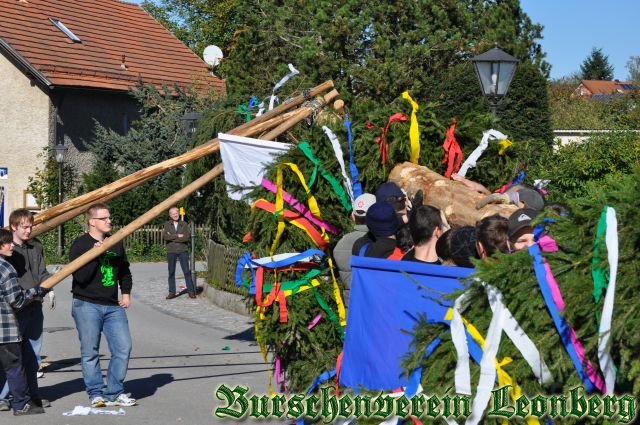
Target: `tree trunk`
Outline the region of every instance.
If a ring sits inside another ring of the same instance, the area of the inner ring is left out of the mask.
[[[409,162],[405,162],[394,167],[389,176],[389,180],[397,184],[407,192],[412,198],[418,190],[422,189],[424,194],[423,203],[439,208],[443,211],[450,225],[455,226],[474,225],[484,217],[497,214],[507,218],[518,208],[514,205],[496,204],[490,204],[478,210],[474,204],[485,196],[465,186],[459,182],[448,179],[426,167],[417,165]]]

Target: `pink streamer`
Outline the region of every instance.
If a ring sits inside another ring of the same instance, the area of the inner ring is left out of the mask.
[[[322,314],[318,314],[311,322],[308,326],[309,331],[310,330],[317,325],[317,324],[322,318]]]
[[[283,199],[306,218],[318,226],[335,235],[339,234],[339,230],[334,226],[314,216],[305,205],[292,196],[287,192],[283,190]],[[261,184],[266,189],[274,193],[277,193],[277,186],[272,182],[263,178]]]
[[[275,358],[275,373],[274,371],[275,376],[276,384],[280,384],[281,364],[279,356]]]
[[[543,263],[546,271],[546,276],[552,295],[555,305],[561,313],[565,309],[565,304],[561,292],[549,265],[545,258]],[[587,375],[596,388],[603,394],[606,394],[606,386],[604,381],[594,368],[591,361],[587,361],[585,370]],[[576,353],[581,363],[584,364],[585,354],[584,346],[578,338],[574,329],[569,326],[570,337]],[[540,247],[544,252],[546,246],[548,252],[558,250],[557,245],[553,239],[547,236],[542,236],[539,241]]]

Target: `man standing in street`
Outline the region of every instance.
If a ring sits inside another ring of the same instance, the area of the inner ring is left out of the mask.
[[[136,400],[125,394],[123,384],[127,371],[132,345],[127,316],[125,309],[129,307],[131,302],[132,277],[123,244],[119,242],[108,250],[73,273],[72,290],[73,297],[72,312],[80,342],[82,372],[85,385],[92,407],[117,406],[132,406],[137,404]],[[109,208],[104,204],[98,203],[90,206],[86,213],[88,232],[75,240],[70,249],[69,260],[74,260],[95,247],[100,247],[110,235],[112,224]],[[100,365],[99,346],[103,332],[111,353],[105,386]],[[118,284],[123,297],[118,299]]]
[[[191,273],[189,268],[188,249],[188,245],[191,235],[190,229],[188,223],[180,219],[179,211],[177,207],[172,207],[169,211],[170,220],[165,223],[163,233],[163,237],[166,243],[168,267],[168,271],[169,275],[168,280],[169,291],[166,297],[167,300],[176,298],[176,284],[175,280],[176,260],[180,261],[181,268],[185,277],[185,282],[189,298],[196,298],[196,289],[191,277]]]
[[[25,290],[36,287],[51,275],[46,270],[42,244],[35,240],[30,241],[33,224],[33,217],[30,211],[22,208],[14,210],[8,218],[13,240],[13,255],[6,258],[16,271],[19,285]],[[24,341],[22,359],[28,384],[32,389],[32,396],[39,400],[37,378],[43,376],[39,369],[41,361],[41,350],[43,342],[43,329],[44,319],[42,298],[37,298],[32,302],[26,305],[16,313],[18,321],[20,333]],[[0,399],[4,399],[8,392],[8,383],[0,392]],[[49,403],[45,401],[45,407],[49,407]]]

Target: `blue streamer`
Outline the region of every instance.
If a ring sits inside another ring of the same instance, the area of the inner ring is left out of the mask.
[[[361,184],[358,170],[354,162],[352,144],[353,139],[351,125],[351,120],[345,118],[344,125],[347,130],[348,139],[349,157],[349,165],[351,176],[352,183],[352,187],[354,199],[363,194],[362,184]]]
[[[573,363],[576,370],[585,387],[586,391],[590,393],[594,390],[594,386],[586,373],[571,341],[570,334],[570,329],[565,320],[561,315],[554,301],[546,276],[546,270],[543,263],[543,258],[538,245],[536,243],[527,249],[533,260],[534,271],[546,305],[553,320],[562,342]]]
[[[273,261],[261,264],[255,262],[251,257],[249,252],[245,253],[238,261],[235,274],[235,280],[236,286],[242,286],[244,283],[242,279],[242,274],[245,269],[245,265],[250,271],[252,276],[249,292],[249,294],[255,295],[255,267],[261,266],[265,268],[274,269],[288,266],[296,263],[308,257],[318,256],[323,259],[326,255],[323,251],[312,248],[303,252],[285,259],[277,261]]]

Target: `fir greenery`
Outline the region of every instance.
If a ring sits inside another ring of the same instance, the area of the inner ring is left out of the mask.
[[[614,70],[613,66],[609,62],[608,55],[603,54],[602,49],[594,47],[589,55],[582,63],[580,67],[581,78],[585,80],[610,80],[613,78]]]

